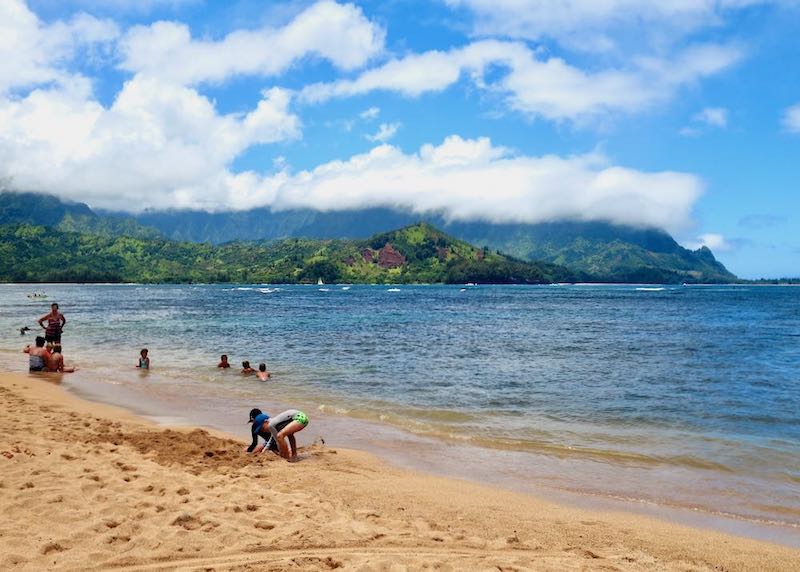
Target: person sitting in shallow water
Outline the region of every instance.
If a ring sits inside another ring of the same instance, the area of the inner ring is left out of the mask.
[[[266,364],[262,362],[259,366],[259,370],[256,375],[260,381],[267,381],[271,377],[271,373],[266,370]]]
[[[250,366],[250,362],[248,361],[243,361],[242,364],[242,369],[240,373],[243,375],[251,375],[255,373],[255,370]]]
[[[46,341],[43,336],[36,336],[35,341],[35,347],[27,346],[22,351],[29,354],[29,372],[39,372],[46,371],[48,362],[50,358],[50,352],[44,347]]]
[[[272,450],[290,462],[297,461],[297,446],[294,434],[304,429],[309,424],[309,417],[304,413],[295,409],[287,410],[271,418],[268,414],[264,413],[259,408],[255,408],[250,411],[252,442],[246,451],[256,455],[264,450]],[[266,441],[262,445],[258,445],[258,437],[262,437]]]
[[[224,354],[220,356],[220,361],[217,366],[219,368],[226,369],[231,367],[230,363],[228,361],[228,356]]]
[[[64,367],[64,360],[62,352],[62,347],[59,345],[55,345],[52,352],[49,357],[47,371],[51,372],[70,373],[76,371],[76,367]]]

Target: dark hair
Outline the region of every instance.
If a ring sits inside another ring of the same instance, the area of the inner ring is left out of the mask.
[[[39,347],[44,347],[46,341],[44,337],[40,336],[36,336],[35,341],[36,346]]]
[[[220,357],[221,360],[227,360],[228,357],[227,354],[222,354]]]
[[[147,348],[143,348],[140,352],[140,354],[147,353],[149,353],[149,350]]]
[[[262,372],[265,372],[266,370],[266,365],[265,363],[261,363],[259,366],[259,370]]]
[[[249,368],[250,366],[250,362],[248,361],[244,361],[243,360],[242,365],[245,368]]]
[[[59,344],[55,345],[54,344],[53,351],[55,353],[62,353],[62,346]]]
[[[54,307],[56,308],[54,309],[59,309],[59,307],[58,303],[55,303],[55,302],[51,304],[51,308]]]
[[[252,422],[257,416],[262,414],[261,410],[257,408],[253,408],[250,412],[249,417],[250,421]]]

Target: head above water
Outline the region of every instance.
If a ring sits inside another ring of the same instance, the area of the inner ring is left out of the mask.
[[[62,346],[60,345],[54,345],[53,349],[53,353],[62,353]]]
[[[264,372],[266,371],[266,365],[265,363],[261,363],[259,366],[259,371]]]
[[[142,350],[141,348],[140,354],[142,357],[146,357],[148,354],[148,350],[147,348],[143,348]]]
[[[36,347],[44,347],[46,341],[44,337],[40,336],[36,336],[35,341]]]
[[[250,368],[250,362],[248,361],[243,361],[242,363],[242,367],[245,368]]]
[[[250,412],[249,417],[249,422],[253,422],[254,420],[257,416],[262,414],[261,410],[257,408],[253,408]]]
[[[59,309],[59,305],[56,303],[52,303],[51,306],[51,310],[54,312],[58,310]]]
[[[220,360],[223,362],[227,362],[228,360],[228,356],[226,354],[222,354],[220,357]]]

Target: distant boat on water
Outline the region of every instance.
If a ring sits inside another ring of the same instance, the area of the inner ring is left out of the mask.
[[[47,294],[43,292],[33,292],[33,293],[26,294],[29,299],[44,299],[49,298]]]
[[[322,277],[318,278],[317,285],[323,285],[324,283],[322,279],[320,278]]]

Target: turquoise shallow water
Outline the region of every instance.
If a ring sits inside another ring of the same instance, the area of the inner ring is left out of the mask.
[[[677,506],[788,526],[800,524],[800,287],[516,286],[245,286],[45,285],[48,300],[29,300],[30,285],[0,285],[0,368],[24,371],[20,347],[33,339],[17,333],[47,311],[50,300],[58,301],[69,322],[64,333],[65,356],[82,369],[67,382],[88,391],[88,386],[161,417],[241,431],[241,410],[254,403],[270,408],[292,403],[334,420],[327,428],[327,439],[339,445],[364,445],[364,431],[346,431],[355,418],[418,437],[403,449],[441,447],[435,455],[444,466],[462,457],[502,459],[502,480]],[[266,361],[275,381],[265,384],[214,368],[220,353],[228,353],[232,363]],[[149,347],[154,369],[144,378],[133,369],[140,347]]]

